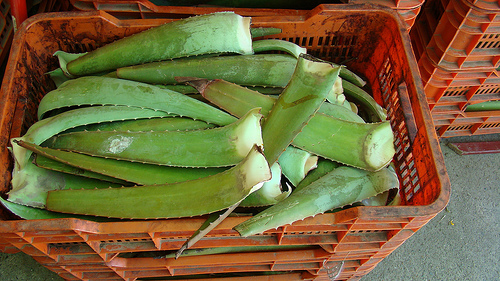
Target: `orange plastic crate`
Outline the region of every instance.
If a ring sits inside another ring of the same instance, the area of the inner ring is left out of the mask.
[[[249,217],[230,217],[196,244],[193,248],[264,245],[308,245],[312,248],[291,251],[257,252],[203,256],[182,256],[178,259],[126,258],[119,254],[177,250],[205,220],[201,217],[147,221],[124,221],[100,223],[77,219],[21,220],[14,218],[1,208],[3,220],[0,224],[0,240],[30,255],[40,263],[68,280],[135,280],[141,277],[196,276],[202,280],[206,274],[253,274],[254,280],[327,280],[333,266],[341,260],[345,263],[338,280],[356,280],[367,273],[445,207],[449,199],[450,184],[408,36],[404,31],[404,24],[396,12],[388,8],[365,5],[321,5],[305,14],[297,16],[260,16],[252,19],[253,27],[276,27],[284,30],[280,35],[269,37],[293,41],[307,48],[309,53],[323,59],[345,64],[352,70],[366,77],[375,98],[387,109],[395,135],[396,154],[394,162],[401,184],[402,205],[381,207],[353,207],[334,213],[324,214],[243,239],[232,228]],[[9,190],[12,160],[7,149],[9,138],[22,135],[36,120],[37,105],[42,96],[56,87],[45,74],[59,65],[52,54],[59,49],[69,52],[89,51],[117,39],[175,19],[120,20],[102,11],[71,13],[52,13],[33,16],[23,23],[21,31],[17,32],[0,93],[1,168],[0,187],[3,195]],[[260,272],[289,273],[275,276],[282,279],[267,279]],[[196,14],[210,11],[199,8]]]
[[[199,8],[192,6],[165,6],[157,5],[148,0],[69,0],[75,9],[86,11],[102,10],[120,19],[168,18],[185,16],[191,14],[196,14]],[[423,0],[349,0],[348,4],[372,4],[390,7],[396,10],[407,24],[407,30],[411,28],[422,6]],[[308,13],[308,10],[304,10],[283,8],[284,9],[229,7],[205,7],[204,10],[214,12],[224,10],[237,10],[241,15],[256,16],[289,15],[298,15]],[[333,4],[341,1],[330,1]],[[329,2],[325,0],[325,5]]]
[[[418,61],[421,54],[425,52],[430,60],[439,66],[453,71],[464,70],[490,70],[500,67],[500,10],[496,11],[480,9],[466,0],[450,0],[449,2],[437,1],[427,2],[418,18],[411,35],[414,41],[418,41],[417,54]]]
[[[439,137],[444,138],[460,136],[469,136],[485,134],[493,134],[500,133],[500,111],[489,111],[467,112],[457,109],[452,106],[444,109],[445,105],[440,107],[436,107],[433,113],[433,117],[435,124],[437,133]]]

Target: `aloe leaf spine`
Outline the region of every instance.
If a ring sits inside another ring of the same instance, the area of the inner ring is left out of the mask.
[[[171,22],[125,37],[103,46],[80,57],[68,63],[67,70],[71,75],[80,76],[116,69],[120,67],[168,59],[206,54],[236,53],[243,54],[253,54],[250,30],[250,18],[241,16],[231,12],[221,12],[191,17]]]
[[[271,175],[267,161],[258,147],[254,147],[240,163],[228,170],[215,175],[200,179],[173,184],[129,187],[91,190],[80,190],[50,191],[47,200],[47,209],[60,212],[92,215],[108,217],[145,219],[157,218],[187,217],[207,214],[228,208],[240,201],[259,188],[263,182],[270,179]],[[137,204],[137,202],[147,202],[147,204]],[[203,202],[203,204],[193,204],[193,202]]]

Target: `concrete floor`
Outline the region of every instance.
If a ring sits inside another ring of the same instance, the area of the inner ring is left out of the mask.
[[[465,156],[459,155],[449,148],[447,143],[451,141],[468,141],[472,138],[460,138],[446,139],[441,142],[441,146],[451,183],[452,191],[449,204],[446,209],[418,231],[378,265],[375,269],[365,276],[362,280],[395,280],[500,280],[500,170],[500,154],[469,155]],[[41,266],[30,257],[22,253],[12,254],[6,254],[0,253],[0,280],[5,281],[57,281],[62,280],[58,275]],[[500,140],[500,134],[475,137],[471,140]]]

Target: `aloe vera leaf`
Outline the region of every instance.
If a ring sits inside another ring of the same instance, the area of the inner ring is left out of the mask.
[[[284,54],[260,54],[256,55],[242,55],[196,58],[187,58],[165,61],[154,62],[140,65],[120,68],[116,71],[119,78],[154,84],[174,84],[177,82],[175,77],[193,77],[211,79],[221,79],[242,85],[285,87],[289,81],[294,71],[297,59],[292,56]]]
[[[250,31],[252,38],[256,38],[265,36],[274,35],[281,33],[283,31],[279,28],[265,27],[257,27],[255,28],[250,28]]]
[[[41,120],[45,113],[54,109],[74,106],[89,105],[120,105],[138,107],[156,110],[201,120],[219,125],[226,125],[235,121],[237,119],[214,107],[180,93],[164,89],[159,88],[155,86],[137,82],[113,78],[89,76],[70,80],[66,82],[58,88],[50,92],[41,100],[38,110],[38,116]]]
[[[327,159],[321,158],[319,158],[317,164],[316,168],[310,171],[306,176],[299,184],[295,186],[294,192],[295,192],[310,184],[320,178],[327,174],[336,168],[337,168],[341,165],[336,162]]]
[[[217,127],[213,124],[210,124],[200,120],[194,120],[189,118],[179,117],[161,117],[159,118],[153,118],[129,120],[106,122],[91,124],[75,128],[75,131],[81,131],[85,130],[90,131],[130,131],[134,132],[145,131],[163,131],[192,130],[212,128]]]
[[[389,121],[374,123],[364,123],[352,122],[330,117],[325,115],[317,114],[294,140],[293,145],[297,147],[328,159],[352,166],[371,171],[377,171],[388,165],[392,160],[395,153],[393,132]]]
[[[254,53],[257,53],[269,51],[280,51],[285,52],[292,55],[297,58],[302,54],[307,54],[307,49],[300,46],[292,42],[287,41],[278,39],[263,39],[259,40],[253,41],[253,49]]]
[[[351,167],[344,166],[335,169],[326,175],[301,189],[293,192],[290,196],[233,228],[240,233],[240,235],[245,237],[256,234],[301,220],[327,211],[335,208],[358,202],[366,198],[377,195],[398,185],[397,175],[388,169],[384,169],[378,172],[371,172]]]
[[[217,167],[234,165],[242,160],[255,145],[262,145],[262,141],[260,121],[262,116],[259,112],[259,107],[251,110],[243,117],[230,125],[203,130],[179,131],[126,132],[104,131],[98,131],[76,132],[58,135],[45,142],[44,146],[83,153],[95,156],[99,156],[122,160],[126,160],[145,163],[184,167]]]
[[[265,206],[272,205],[280,201],[289,196],[291,192],[291,188],[286,188],[281,185],[281,179],[282,173],[280,165],[277,162],[270,166],[272,177],[269,181],[265,182],[261,188],[255,192],[251,194],[242,201],[239,206],[244,207],[252,207]]]
[[[74,218],[94,221],[99,222],[105,222],[112,221],[111,219],[92,216],[75,215],[56,212],[49,211],[44,209],[35,208],[15,203],[10,202],[0,197],[0,203],[7,209],[14,214],[23,219],[31,220],[36,219],[51,219],[70,218]]]
[[[309,152],[296,148],[292,146],[288,146],[284,152],[279,156],[278,162],[282,169],[283,175],[296,187],[299,183],[299,182],[303,180],[309,171],[316,168],[318,160],[318,156],[313,155]]]
[[[32,144],[20,141],[19,145],[58,162],[59,163],[68,165],[79,169],[83,169],[87,172],[89,171],[117,179],[141,185],[147,185],[172,183],[196,179],[219,173],[228,169],[226,168],[186,168],[154,165],[136,162],[123,161],[107,158],[95,157],[79,153],[65,151],[47,148]]]
[[[90,52],[83,56],[68,63],[67,69],[70,74],[77,76],[87,75],[98,72],[116,69],[120,67],[168,59],[205,54],[236,53],[243,54],[252,54],[250,27],[250,18],[241,16],[231,12],[221,12],[191,17],[167,23],[115,41]]]
[[[274,252],[282,250],[292,250],[311,249],[319,247],[315,245],[267,245],[263,246],[259,245],[252,246],[244,246],[224,247],[202,248],[188,249],[183,252],[182,256],[185,257],[192,256],[209,255],[231,253],[260,252],[270,251]],[[154,251],[155,258],[162,258],[164,259],[175,258],[176,253],[168,253],[164,254],[158,251]],[[141,253],[136,254],[140,257]]]
[[[263,182],[271,178],[269,166],[259,147],[255,146],[242,161],[230,169],[218,174],[200,179],[171,184],[116,188],[107,189],[50,191],[47,200],[47,209],[61,212],[123,218],[164,218],[197,216],[214,212],[228,208],[244,199],[249,194],[260,188]],[[137,204],[137,202],[147,202],[147,204]],[[193,202],[202,202],[202,204],[193,204]]]
[[[359,87],[363,87],[366,85],[366,81],[355,73],[347,68],[348,67],[342,67],[339,76],[344,80],[342,81],[346,80]],[[335,65],[337,64],[332,64]]]
[[[342,83],[344,90],[345,95],[353,100],[357,102],[365,108],[370,117],[370,122],[378,122],[382,121],[387,120],[387,111],[382,107],[374,100],[372,96],[362,89],[355,85],[347,81],[343,80]]]
[[[498,100],[489,100],[491,101],[487,101],[475,104],[471,104],[466,107],[465,111],[468,112],[479,111],[483,111],[500,110],[500,101]]]
[[[47,73],[47,75],[49,75],[51,79],[54,83],[56,87],[56,88],[63,84],[65,82],[71,79],[72,78],[68,78],[64,73],[62,68],[58,68],[54,70]]]
[[[220,211],[215,213],[212,213],[202,226],[187,240],[175,254],[175,259],[179,258],[185,250],[190,248],[192,246],[212,230],[222,222],[226,218],[237,208],[241,201],[239,201],[224,211]]]
[[[36,166],[42,168],[54,171],[66,173],[88,178],[98,179],[102,181],[117,183],[121,185],[132,185],[131,183],[123,180],[101,174],[83,169],[78,167],[71,166],[44,156],[40,154],[35,154],[33,162]]]
[[[262,128],[262,136],[265,149],[264,152],[269,163],[272,164],[277,161],[280,155],[313,116],[325,100],[327,95],[333,87],[333,84],[339,73],[341,67],[334,67],[329,63],[317,59],[311,56],[301,54],[298,60],[296,68],[288,85],[273,106],[270,112],[265,119]]]

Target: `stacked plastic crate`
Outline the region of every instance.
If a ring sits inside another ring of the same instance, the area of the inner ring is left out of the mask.
[[[493,109],[480,111],[472,110],[472,106],[485,102],[496,103],[500,100],[500,2],[496,0],[436,0],[426,2],[410,34],[432,116],[438,136],[442,138],[449,137],[496,133],[500,132],[500,110]]]

